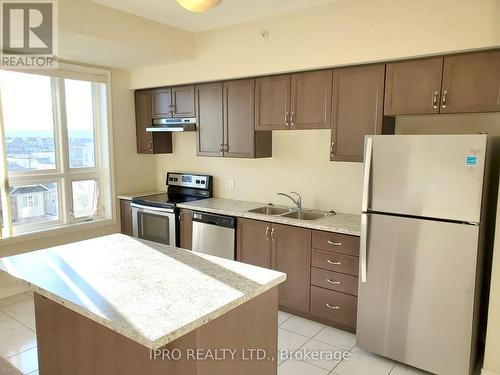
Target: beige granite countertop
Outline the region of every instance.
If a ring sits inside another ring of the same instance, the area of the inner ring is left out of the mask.
[[[265,203],[259,203],[219,198],[210,198],[187,203],[178,204],[178,207],[199,211],[226,215],[246,218],[281,224],[290,225],[319,230],[359,236],[360,232],[361,219],[360,215],[346,214],[339,213],[316,220],[310,221],[300,220],[278,216],[269,215],[247,212],[249,210],[265,206]]]
[[[117,198],[123,200],[132,200],[133,198],[145,196],[160,194],[166,193],[166,191],[161,191],[157,190],[159,191],[152,191],[135,193],[131,193],[121,194],[117,195]]]
[[[0,259],[0,272],[6,272],[34,291],[151,349],[157,349],[216,318],[283,282],[287,276],[282,273],[242,263],[132,238],[121,234],[111,235]]]

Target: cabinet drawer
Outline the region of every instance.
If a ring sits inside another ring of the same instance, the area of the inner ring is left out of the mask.
[[[349,327],[356,328],[357,298],[353,296],[313,286],[311,288],[311,314]]]
[[[347,275],[340,273],[324,270],[312,267],[311,270],[311,283],[312,285],[332,290],[357,296],[358,288],[358,278],[354,276]]]
[[[327,232],[319,231],[313,231],[312,236],[312,247],[318,249],[337,252],[340,253],[355,256],[359,256],[359,237]]]
[[[313,249],[312,252],[312,266],[319,268],[351,275],[358,276],[359,259],[358,257],[341,254],[337,253],[324,251]]]

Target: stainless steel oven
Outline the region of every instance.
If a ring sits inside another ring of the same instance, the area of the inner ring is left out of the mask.
[[[156,242],[162,243],[167,245],[176,246],[176,220],[175,209],[163,208],[140,205],[136,203],[131,203],[132,211],[133,236],[139,238]]]

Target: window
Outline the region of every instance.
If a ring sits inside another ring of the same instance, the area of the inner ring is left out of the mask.
[[[112,218],[111,179],[108,121],[108,89],[109,73],[94,80],[92,74],[79,74],[72,70],[69,75],[59,72],[53,76],[0,70],[1,123],[3,127],[3,158],[6,169],[3,173],[9,184],[0,188],[1,196],[2,236],[7,236],[48,229],[80,222]]]

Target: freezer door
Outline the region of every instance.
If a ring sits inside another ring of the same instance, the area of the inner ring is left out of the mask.
[[[371,211],[472,222],[480,222],[480,216],[487,135],[397,135],[395,136],[372,136],[371,155],[364,155],[366,160],[371,156],[371,168],[364,168],[369,177],[365,177],[368,205],[367,209]]]
[[[368,227],[366,232],[367,258],[361,257],[360,263],[366,261],[366,282],[359,282],[357,330],[357,345],[364,349],[433,373],[444,375],[468,375],[471,353],[475,283],[479,226],[383,215],[368,214],[365,221]]]

